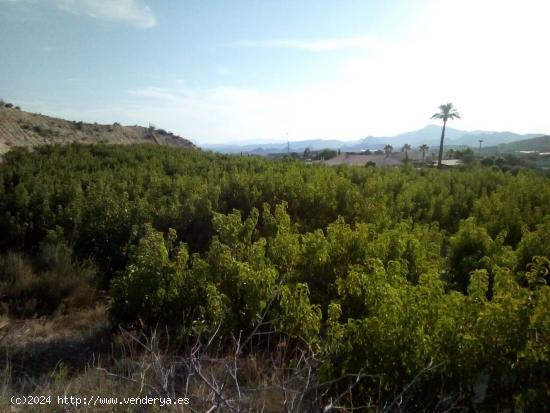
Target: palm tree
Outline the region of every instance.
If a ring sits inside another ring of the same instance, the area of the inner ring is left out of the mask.
[[[422,161],[424,164],[425,160],[425,152],[429,150],[429,146],[425,144],[422,144],[419,149],[422,153]]]
[[[393,146],[389,144],[387,144],[384,148],[384,152],[387,158],[388,157],[389,157],[393,150]]]
[[[443,126],[441,136],[439,152],[438,161],[438,168],[441,168],[442,165],[443,147],[445,130],[447,121],[451,118],[451,120],[456,118],[460,119],[460,116],[456,109],[453,107],[452,103],[447,103],[449,104],[444,104],[439,106],[440,111],[432,116],[431,119],[443,119]]]
[[[401,150],[401,151],[405,153],[405,162],[408,162],[408,151],[411,150],[411,145],[407,144],[404,144],[404,145]]]

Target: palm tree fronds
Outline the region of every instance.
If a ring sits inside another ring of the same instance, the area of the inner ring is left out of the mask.
[[[460,119],[460,115],[456,109],[454,108],[452,103],[447,103],[439,106],[440,111],[432,116],[431,119],[443,119],[443,126],[440,143],[438,162],[438,167],[441,167],[442,165],[443,146],[444,142],[445,128],[446,124],[449,119]]]

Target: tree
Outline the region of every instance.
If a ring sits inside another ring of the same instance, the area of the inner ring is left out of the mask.
[[[431,119],[443,119],[443,126],[441,136],[439,152],[438,161],[438,168],[442,168],[442,163],[443,149],[444,139],[446,124],[449,119],[453,119],[457,118],[460,119],[460,116],[456,109],[453,107],[452,103],[448,103],[439,106],[440,111],[432,116]]]
[[[408,151],[411,150],[411,145],[407,144],[404,144],[404,145],[401,150],[401,151],[405,153],[405,162],[408,162]]]
[[[461,159],[465,164],[469,164],[473,162],[475,158],[474,152],[471,148],[467,148],[463,150],[456,150],[454,154],[457,159]]]
[[[457,153],[460,151],[456,151],[453,149],[449,149],[446,153],[445,155],[447,159],[453,159],[457,158]]]
[[[314,159],[319,160],[327,160],[336,157],[338,154],[337,150],[326,148],[318,152],[318,153],[314,158]]]
[[[389,144],[387,144],[384,148],[384,152],[387,158],[388,157],[391,155],[391,154],[393,150],[393,146]]]
[[[429,150],[429,146],[425,144],[422,144],[419,149],[422,153],[422,161],[424,164],[425,160],[425,152]]]

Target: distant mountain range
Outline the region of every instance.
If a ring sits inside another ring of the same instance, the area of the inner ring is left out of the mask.
[[[63,144],[70,142],[124,144],[149,143],[159,145],[186,147],[197,147],[188,140],[161,129],[155,129],[138,126],[124,126],[117,123],[110,125],[102,125],[70,121],[23,111],[10,105],[0,105],[0,155],[13,147],[22,146],[32,147],[37,145],[58,143]],[[380,137],[371,136],[353,141],[315,139],[289,142],[288,147],[286,142],[267,143],[263,141],[249,141],[238,144],[207,144],[201,145],[203,149],[226,153],[245,153],[263,155],[290,152],[303,152],[304,150],[339,149],[345,152],[357,152],[368,149],[374,150],[383,148],[387,144],[391,144],[396,152],[406,143],[412,146],[413,150],[425,143],[432,148],[438,148],[441,130],[441,125],[429,125],[421,129],[392,136]],[[503,153],[518,151],[529,151],[550,152],[550,137],[543,134],[518,134],[510,132],[466,131],[446,127],[445,148],[459,148],[468,146],[478,148],[479,140],[483,140],[483,152]]]
[[[415,149],[422,144],[434,147],[439,145],[441,126],[437,125],[429,125],[421,129],[392,136],[381,137],[369,136],[363,139],[353,141],[331,140],[316,139],[312,140],[295,141],[288,143],[263,143],[227,144],[205,144],[201,145],[203,149],[226,153],[246,153],[264,155],[272,153],[297,152],[303,152],[307,147],[311,150],[318,150],[328,148],[351,152],[369,149],[381,149],[387,144],[391,144],[396,150],[406,143]],[[482,146],[494,146],[537,137],[544,134],[519,134],[511,132],[467,131],[447,127],[445,135],[445,147],[479,147],[479,140],[483,140]]]

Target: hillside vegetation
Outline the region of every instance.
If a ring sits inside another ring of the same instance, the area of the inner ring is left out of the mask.
[[[30,113],[11,107],[0,105],[0,155],[15,147],[33,147],[46,144],[64,144],[75,142],[89,144],[95,143],[122,144],[130,144],[147,143],[180,147],[195,147],[190,141],[159,129],[136,126],[123,126],[116,123],[112,125],[102,125],[68,121],[39,114]]]
[[[449,411],[453,410],[550,412],[550,179],[531,171],[505,172],[496,167],[474,167],[451,170],[310,165],[287,159],[277,161],[147,145],[70,145],[11,150],[0,165],[0,250],[4,252],[0,269],[0,306],[6,318],[66,317],[79,311],[93,312],[95,304],[107,302],[113,331],[121,327],[122,335],[107,336],[107,355],[54,374],[45,367],[35,372],[22,356],[12,376],[4,381],[11,391],[34,394],[66,388],[103,392],[107,389],[188,397],[193,411]],[[76,349],[51,361],[52,370]],[[75,348],[101,352],[101,347],[79,345]],[[112,411],[158,411],[119,407]],[[127,343],[122,353],[113,350],[120,343]],[[112,364],[94,367],[111,356]]]
[[[501,152],[531,151],[546,152],[550,152],[550,135],[546,135],[530,139],[522,140],[505,144],[498,145],[495,149]]]

